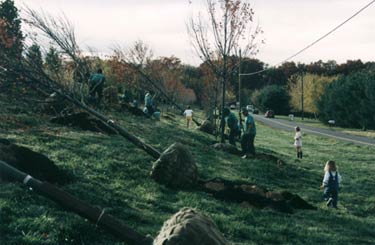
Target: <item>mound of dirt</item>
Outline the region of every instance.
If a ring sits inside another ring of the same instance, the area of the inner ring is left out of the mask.
[[[200,131],[205,132],[209,134],[214,134],[215,128],[213,124],[210,120],[205,120],[199,128]]]
[[[71,127],[76,127],[81,129],[95,132],[99,132],[109,134],[116,134],[117,132],[113,129],[101,121],[96,119],[92,117],[87,113],[85,112],[77,112],[79,113],[70,114],[62,116],[50,118],[52,119],[49,122]]]
[[[61,114],[64,110],[65,112],[71,110],[70,107],[69,103],[61,96],[55,93],[52,93],[49,97],[45,99],[45,103],[43,106],[42,111],[47,114],[52,115]]]
[[[315,210],[316,208],[308,203],[297,195],[285,191],[280,193],[276,192],[271,192],[266,189],[253,184],[239,183],[218,179],[212,179],[214,180],[203,181],[199,181],[201,188],[206,192],[212,194],[215,198],[227,201],[239,203],[245,207],[266,208],[270,208],[281,212],[292,213],[294,209],[306,209]]]
[[[121,105],[123,110],[127,111],[132,114],[138,116],[143,116],[145,115],[143,111],[137,107],[136,107],[129,103],[122,103]]]
[[[219,245],[229,244],[217,227],[215,223],[208,217],[200,213],[193,209],[189,208],[182,208],[179,212],[175,214],[168,220],[164,224],[158,236],[154,240],[154,245],[187,245],[196,244]]]
[[[194,159],[191,153],[186,147],[179,143],[175,143],[163,152],[160,157],[153,165],[151,173],[151,177],[157,182],[173,188],[188,188],[193,186],[196,184],[198,177],[198,170]]]
[[[0,160],[1,160],[18,169],[38,179],[43,181],[47,181],[51,183],[63,183],[67,181],[66,175],[49,159],[45,156],[39,153],[33,151],[25,147],[15,145],[5,139],[0,139]],[[5,181],[15,181],[5,176],[3,176],[1,171],[0,174],[0,180]]]
[[[213,148],[217,150],[225,152],[231,154],[238,155],[242,155],[242,152],[235,146],[230,144],[224,143],[217,143],[213,145]]]

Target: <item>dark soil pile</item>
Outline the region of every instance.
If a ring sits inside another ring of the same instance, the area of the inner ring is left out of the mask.
[[[151,173],[151,177],[157,182],[173,188],[187,188],[195,186],[198,178],[198,170],[194,159],[191,153],[186,147],[179,143],[175,143],[162,153],[160,157],[153,165]]]
[[[224,143],[217,143],[213,145],[213,148],[217,150],[225,152],[230,154],[237,155],[242,155],[242,152],[235,146],[230,144]]]
[[[61,96],[55,93],[52,93],[49,97],[45,99],[45,103],[43,105],[42,111],[47,114],[51,115],[55,115],[59,114],[63,112],[72,111],[72,109],[69,103]]]
[[[168,220],[164,224],[158,236],[154,240],[153,245],[186,245],[197,244],[218,245],[222,245],[229,244],[224,237],[217,227],[215,223],[208,217],[200,213],[193,209],[189,208],[182,208],[179,212],[175,214]]]
[[[215,128],[211,121],[209,120],[205,120],[199,128],[200,131],[205,132],[209,134],[214,134]]]
[[[101,121],[91,117],[88,113],[84,112],[77,112],[79,113],[70,114],[62,116],[50,118],[52,119],[49,122],[71,127],[76,127],[81,129],[95,132],[99,132],[109,134],[116,134],[117,132],[113,129]]]
[[[134,115],[139,116],[143,116],[145,115],[142,110],[137,107],[136,107],[129,103],[122,103],[121,105],[122,109]]]
[[[271,192],[266,189],[253,184],[243,183],[236,183],[219,179],[212,179],[214,180],[203,181],[199,181],[200,187],[206,192],[212,194],[215,198],[227,201],[240,203],[246,207],[253,207],[262,209],[265,208],[270,208],[280,212],[293,213],[293,209],[306,209],[315,210],[316,208],[305,201],[297,195],[286,191],[281,193]]]
[[[25,147],[15,145],[11,143],[5,139],[0,139],[0,160],[1,160],[18,169],[42,181],[47,181],[51,183],[63,183],[67,181],[66,174],[60,170],[52,161],[45,156],[39,153],[33,151]],[[14,181],[6,176],[3,176],[1,171],[0,174],[0,180],[5,181]]]

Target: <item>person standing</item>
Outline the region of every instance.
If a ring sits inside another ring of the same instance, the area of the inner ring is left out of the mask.
[[[324,192],[323,196],[326,201],[327,201],[326,205],[328,206],[332,206],[333,208],[337,208],[338,196],[339,189],[341,182],[342,178],[338,171],[335,161],[329,160],[328,162],[327,160],[324,170],[325,174],[323,180],[323,182],[321,188],[324,188]]]
[[[147,112],[149,116],[153,115],[154,111],[153,103],[153,99],[150,93],[148,92],[147,91],[144,99],[145,103],[145,107],[147,108]]]
[[[243,154],[244,154],[242,158],[247,158],[251,156],[249,155],[255,156],[255,149],[254,142],[256,134],[256,127],[254,119],[251,115],[246,108],[242,108],[242,113],[244,117],[244,133],[241,140],[241,145]]]
[[[185,115],[187,123],[187,127],[188,129],[190,125],[193,118],[193,111],[190,106],[187,106],[187,108],[184,112],[183,114]]]
[[[226,123],[229,129],[229,144],[236,145],[235,143],[235,139],[238,133],[238,120],[234,113],[229,110],[231,109],[227,108],[224,108],[224,115]]]
[[[296,149],[297,154],[297,158],[302,159],[302,135],[300,127],[296,126],[298,127],[295,127],[295,133],[296,131],[294,138],[295,142],[294,140],[294,145]]]
[[[92,99],[97,102],[97,105],[100,105],[103,95],[103,93],[104,83],[106,79],[101,68],[99,68],[96,73],[93,74],[89,79],[89,94]],[[97,95],[97,100],[96,98]]]

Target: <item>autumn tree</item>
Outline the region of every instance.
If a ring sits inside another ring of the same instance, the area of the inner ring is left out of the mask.
[[[248,1],[234,0],[206,0],[206,13],[201,13],[196,17],[191,17],[187,27],[192,43],[194,49],[203,62],[207,63],[217,78],[222,84],[222,111],[224,110],[226,89],[229,74],[231,68],[228,63],[228,58],[233,55],[238,56],[240,48],[244,57],[256,54],[258,50],[256,42],[258,35],[261,31],[259,27],[254,25],[253,19],[254,12]],[[221,141],[224,142],[224,127],[222,127],[221,134]],[[221,124],[224,125],[224,119],[222,116]]]
[[[338,77],[334,76],[325,76],[313,74],[306,74],[303,78],[303,83],[304,111],[315,115],[318,111],[317,104],[321,97],[325,91],[325,87],[330,83]],[[290,103],[291,107],[294,112],[301,112],[302,90],[302,84],[301,75],[299,74],[291,77],[288,82],[289,92],[291,98]]]
[[[8,55],[13,58],[19,58],[22,52],[23,46],[22,41],[23,43],[23,37],[21,29],[21,20],[19,17],[18,9],[14,6],[14,1],[10,0],[5,0],[0,3],[0,50]]]
[[[0,2],[0,67],[2,74],[2,82],[8,82],[6,84],[10,85],[10,82],[13,82],[17,80],[15,76],[6,71],[3,67],[14,67],[8,62],[18,62],[21,58],[23,46],[23,37],[21,29],[21,20],[19,17],[18,9],[14,6],[14,1],[10,0],[5,0]]]

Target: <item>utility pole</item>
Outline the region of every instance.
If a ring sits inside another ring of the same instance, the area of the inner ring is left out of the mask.
[[[304,120],[304,73],[305,72],[301,71],[301,91],[302,89],[301,94],[301,111],[302,109],[301,119]]]
[[[241,131],[242,129],[242,120],[241,111],[242,107],[241,98],[241,48],[239,51],[239,69],[238,73],[239,83],[239,96],[238,94],[239,100],[239,119],[241,127]]]

